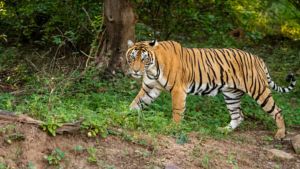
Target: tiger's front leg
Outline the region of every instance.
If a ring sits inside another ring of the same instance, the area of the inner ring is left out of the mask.
[[[186,99],[187,95],[185,91],[184,90],[180,88],[181,89],[176,89],[174,88],[171,93],[172,97],[172,105],[173,121],[177,123],[179,123],[183,117],[185,109]]]
[[[161,91],[159,89],[150,87],[151,86],[146,86],[144,83],[143,85],[137,96],[135,98],[130,105],[130,110],[140,110],[144,108],[144,106],[148,106],[149,105],[160,95]]]

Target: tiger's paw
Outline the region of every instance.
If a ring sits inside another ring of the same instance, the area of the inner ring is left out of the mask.
[[[227,127],[218,127],[217,130],[218,131],[221,133],[226,135],[233,131],[233,129],[229,126],[225,126]]]
[[[275,135],[275,139],[280,140],[284,138],[285,136],[285,130],[283,129],[278,129]]]
[[[132,102],[129,107],[130,111],[137,110],[141,110],[139,106],[137,106],[139,105],[134,102]]]

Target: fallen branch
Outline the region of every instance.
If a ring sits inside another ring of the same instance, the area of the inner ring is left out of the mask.
[[[15,122],[19,123],[30,124],[35,125],[40,127],[41,125],[45,124],[45,122],[38,120],[32,118],[26,115],[22,114],[18,115],[14,112],[10,112],[5,110],[0,110],[0,121],[9,122]],[[81,123],[82,123],[84,119],[83,118],[73,123],[66,123],[62,124],[58,129],[57,127],[56,133],[59,134],[69,133],[73,133],[80,130]]]

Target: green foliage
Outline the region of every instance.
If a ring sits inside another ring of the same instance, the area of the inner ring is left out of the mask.
[[[97,151],[94,147],[90,147],[87,149],[88,155],[87,161],[90,163],[95,163],[93,164],[97,163],[98,159],[97,161],[97,153],[96,155]]]
[[[212,168],[211,167],[211,162],[212,164],[211,159],[212,161],[211,157],[212,158],[210,154],[205,154],[201,160],[201,166],[206,169]]]
[[[241,0],[231,0],[226,3],[227,7],[231,10],[231,13],[236,19],[237,17],[236,24],[240,25],[246,30],[250,32],[250,36],[254,33],[262,35],[279,35],[293,39],[298,40],[300,39],[300,12],[291,2],[287,0],[271,1],[265,1],[255,0],[251,1]]]
[[[42,125],[42,129],[45,131],[49,132],[52,136],[56,136],[56,129],[61,126],[58,121],[54,118],[50,118],[46,120],[48,121],[43,124]]]
[[[80,145],[76,145],[73,149],[75,152],[80,153],[84,151],[84,147],[83,147]]]
[[[238,163],[236,157],[234,156],[237,156],[230,153],[228,156],[227,163],[233,165],[233,169],[238,169],[239,167],[238,168]]]
[[[0,163],[0,169],[9,169],[11,167],[9,167],[5,164],[1,162]]]
[[[73,43],[73,45],[77,46],[90,44],[90,42],[102,23],[102,17],[100,17],[102,5],[99,1],[85,1],[79,0],[71,1],[51,0],[53,1],[44,0],[22,1],[13,0],[11,1],[0,1],[0,18],[3,23],[0,27],[0,32],[6,32],[8,42],[15,42],[20,43],[29,42],[38,46],[49,45],[57,45],[59,40],[69,43]]]
[[[29,169],[37,169],[33,162],[29,161],[27,167]]]
[[[51,165],[59,165],[59,164],[65,157],[65,152],[64,152],[60,149],[59,148],[55,148],[51,153],[52,154],[44,156],[44,159],[47,160],[48,164]]]
[[[176,140],[176,143],[179,144],[184,144],[188,142],[188,136],[183,132],[181,132],[178,136]]]
[[[105,138],[107,136],[108,132],[107,133],[108,122],[105,117],[106,116],[100,116],[96,114],[92,113],[94,114],[87,115],[86,114],[85,119],[83,123],[82,124],[82,128],[87,130],[88,131],[87,135],[90,137],[96,137],[97,135],[101,135],[101,137]]]
[[[266,36],[281,36],[296,40],[300,39],[300,12],[295,3],[285,0],[276,1],[268,0],[262,2],[258,0],[251,1],[245,0],[233,0],[225,1],[221,0],[197,1],[184,1],[180,0],[170,1],[144,1],[134,0],[137,5],[136,10],[140,20],[136,27],[137,37],[140,40],[157,38],[162,40],[169,39],[175,39],[182,42],[205,43],[215,47],[240,47],[233,36],[229,32],[239,29],[241,30],[241,35],[237,35],[237,38],[245,38],[246,41],[252,41],[256,43],[261,40]],[[247,35],[244,37],[243,34]]]

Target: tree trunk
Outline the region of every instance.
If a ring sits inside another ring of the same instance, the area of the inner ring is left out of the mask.
[[[98,45],[92,49],[91,48],[90,56],[94,56],[96,63],[98,67],[106,69],[110,73],[114,74],[117,71],[124,71],[126,62],[125,55],[127,48],[127,42],[130,38],[130,40],[134,40],[135,36],[135,25],[136,19],[134,14],[133,9],[129,1],[130,0],[104,0],[104,23],[102,28],[102,32],[99,33],[97,41]]]

